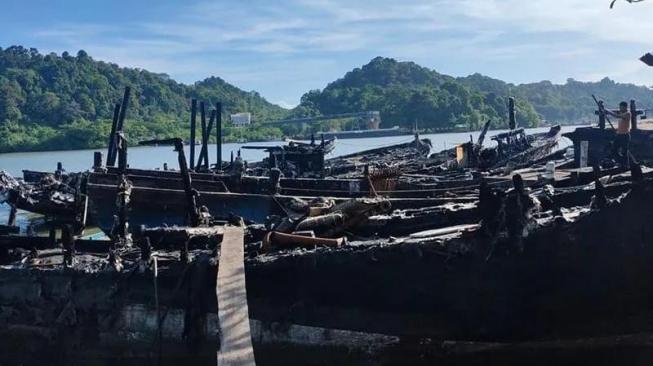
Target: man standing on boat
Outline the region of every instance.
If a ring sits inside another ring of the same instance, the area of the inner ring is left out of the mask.
[[[608,114],[618,118],[618,124],[616,132],[616,136],[613,145],[613,153],[618,159],[620,164],[624,167],[628,167],[631,120],[631,114],[628,110],[628,102],[622,101],[619,106],[619,111],[615,112],[608,110],[604,111]]]

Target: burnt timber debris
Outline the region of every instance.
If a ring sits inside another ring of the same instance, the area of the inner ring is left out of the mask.
[[[176,169],[148,170],[129,167],[128,133],[124,128],[130,90],[126,89],[121,103],[116,105],[105,165],[101,153],[94,154],[91,171],[67,172],[59,165],[54,173],[25,171],[21,180],[0,172],[0,201],[12,207],[9,221],[0,225],[0,332],[2,339],[0,362],[23,361],[29,349],[7,345],[37,339],[55,363],[95,356],[114,362],[124,356],[169,362],[181,358],[207,364],[236,355],[253,364],[260,356],[282,362],[290,360],[271,350],[283,345],[332,355],[344,348],[384,362],[400,355],[407,363],[463,359],[531,347],[536,351],[557,345],[571,349],[609,343],[618,337],[629,340],[624,346],[638,347],[647,342],[631,334],[653,331],[645,320],[652,314],[647,295],[653,290],[653,252],[649,243],[653,228],[653,169],[647,166],[651,139],[634,101],[629,105],[634,117],[630,167],[616,167],[607,151],[612,134],[602,103],[597,100],[599,125],[566,134],[574,143],[574,157],[555,149],[562,135],[560,126],[533,135],[518,127],[513,100],[508,104],[509,131],[491,136],[492,145],[484,145],[492,121],[485,123],[478,139],[435,153],[430,141],[415,134],[413,141],[327,159],[337,140],[288,141],[284,146],[252,146],[270,154],[262,162],[245,162],[238,151],[229,161],[222,161],[220,144],[212,165],[207,141],[214,130],[220,143],[222,131],[222,106],[192,99],[190,155],[187,159],[182,138],[144,140],[138,144],[171,146],[179,157]],[[17,209],[44,215],[45,235],[23,232],[16,224]],[[93,240],[84,235],[89,227],[100,227],[106,238]],[[241,349],[238,334],[247,334]]]

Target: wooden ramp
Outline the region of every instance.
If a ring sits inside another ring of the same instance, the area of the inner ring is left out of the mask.
[[[216,292],[218,303],[218,315],[221,334],[221,344],[217,354],[217,366],[228,366],[241,365],[254,366],[255,362],[251,338],[246,289],[244,262],[244,231],[242,227],[227,226],[225,229],[220,254],[216,288]]]

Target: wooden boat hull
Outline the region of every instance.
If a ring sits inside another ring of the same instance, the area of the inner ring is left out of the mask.
[[[248,300],[255,349],[272,335],[279,343],[296,334],[326,343],[348,337],[352,341],[368,338],[377,345],[395,339],[394,347],[406,347],[407,352],[419,346],[421,357],[453,357],[440,348],[443,340],[455,347],[457,340],[470,348],[509,342],[528,342],[533,348],[540,344],[549,351],[565,349],[577,339],[604,340],[604,347],[611,349],[632,338],[617,335],[652,332],[653,248],[648,241],[652,234],[653,183],[646,183],[618,203],[601,210],[543,222],[525,241],[524,253],[498,254],[487,260],[483,241],[472,232],[458,232],[417,240],[408,237],[397,241],[357,242],[338,249],[293,250],[249,257],[245,262]],[[11,315],[0,326],[3,339],[40,339],[43,346],[54,345],[62,358],[83,349],[91,353],[104,346],[122,355],[152,355],[157,336],[155,299],[151,272],[103,270],[99,272],[69,269],[7,268],[0,269],[0,303]],[[163,359],[216,355],[215,272],[209,261],[188,263],[170,261],[159,269],[158,300],[166,316],[162,326]],[[202,337],[187,350],[174,347],[175,343],[183,344],[185,328],[201,323]],[[67,337],[57,337],[64,324]],[[19,352],[20,346],[0,357]]]
[[[132,229],[141,226],[182,225],[186,224],[187,208],[185,195],[184,191],[152,188],[135,186],[132,190],[128,220]],[[261,194],[249,194],[214,192],[199,192],[198,204],[207,207],[212,215],[216,217],[227,217],[232,214],[242,217],[248,222],[265,223],[268,216],[273,215],[286,215],[275,197],[282,199],[292,197],[308,200],[316,197],[292,196],[277,196]],[[85,192],[88,197],[88,222],[96,225],[105,231],[109,231],[113,225],[113,217],[116,213],[116,196],[117,188],[113,185],[87,183]],[[440,205],[447,202],[473,202],[477,198],[473,196],[462,196],[455,198],[402,198],[390,199],[391,206],[396,209],[415,209]],[[336,203],[346,201],[350,198],[331,197]]]
[[[179,190],[156,189],[141,187],[133,187],[128,218],[131,229],[144,225],[152,227],[166,225],[186,225],[188,212],[184,192]],[[275,202],[272,196],[265,195],[211,192],[201,192],[197,201],[199,206],[206,206],[214,217],[227,217],[232,214],[257,223],[264,223],[268,215],[283,215],[284,213],[280,206]],[[110,230],[113,225],[116,212],[116,199],[117,187],[108,185],[88,184],[86,188],[86,193],[89,198],[89,209],[88,216],[90,221],[105,231]]]
[[[573,141],[576,165],[581,167],[581,157],[586,161],[582,162],[588,166],[601,164],[604,159],[608,158],[612,158],[612,144],[615,138],[615,132],[611,129],[602,129],[594,127],[587,127],[583,128],[578,128],[572,132],[563,135]],[[631,137],[629,149],[633,156],[639,161],[645,161],[649,162],[653,161],[653,130],[636,129],[631,131]],[[581,152],[583,140],[587,143],[587,151]]]
[[[525,252],[495,255],[488,261],[484,241],[473,235],[467,234],[425,242],[379,242],[375,246],[354,242],[350,248],[333,250],[319,249],[309,253],[292,252],[250,259],[247,268],[249,307],[254,317],[267,320],[283,318],[293,323],[407,336],[480,341],[518,341],[602,336],[653,330],[653,324],[647,321],[653,314],[653,306],[649,295],[653,289],[653,249],[648,240],[653,234],[652,219],[653,189],[625,198],[622,203],[569,220],[553,220],[531,233],[524,243]]]

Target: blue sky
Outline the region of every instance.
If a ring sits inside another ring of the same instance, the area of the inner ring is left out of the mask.
[[[20,45],[37,48],[42,52],[55,52],[85,50],[94,58],[168,74],[178,81],[191,83],[214,74],[245,90],[256,90],[272,102],[285,106],[297,105],[302,94],[311,89],[319,89],[376,56],[384,56],[413,61],[446,74],[462,76],[477,72],[515,83],[534,82],[546,79],[561,83],[570,77],[579,80],[597,80],[607,76],[618,81],[652,85],[653,70],[637,60],[644,52],[653,51],[650,41],[653,33],[653,1],[633,5],[620,0],[612,11],[608,9],[609,0],[333,0],[240,1],[91,0],[0,0],[0,46]]]

